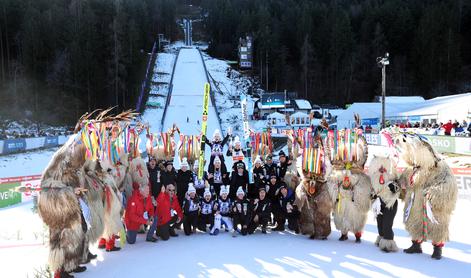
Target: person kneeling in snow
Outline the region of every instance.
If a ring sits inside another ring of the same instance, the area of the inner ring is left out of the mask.
[[[249,201],[245,197],[245,193],[241,186],[239,187],[236,193],[237,197],[233,204],[232,208],[233,214],[233,221],[234,229],[231,236],[236,237],[236,231],[238,228],[239,223],[241,226],[240,232],[243,236],[247,235],[247,230],[251,220],[251,206]]]
[[[293,191],[284,183],[281,187],[279,195],[279,204],[281,209],[280,218],[280,228],[284,230],[284,224],[287,218],[288,222],[288,228],[298,234],[299,232],[299,226],[298,221],[300,214],[298,208],[295,204],[295,195]]]
[[[231,217],[230,219],[231,213],[231,201],[228,197],[229,191],[229,185],[221,187],[220,197],[218,201],[215,205],[215,211],[214,224],[211,230],[210,235],[217,235],[221,229],[224,224],[226,231],[233,231],[233,225]]]
[[[204,197],[202,200],[200,204],[201,212],[198,220],[199,224],[198,229],[204,232],[208,231],[207,230],[207,225],[210,225],[210,230],[213,228],[214,224],[214,210],[215,202],[216,201],[212,200],[212,195],[209,189],[210,188],[206,188],[204,192]]]
[[[158,221],[157,232],[158,236],[160,236],[162,240],[168,240],[170,236],[174,237],[178,236],[175,231],[175,224],[181,223],[183,216],[181,208],[176,195],[175,194],[175,186],[172,184],[168,184],[166,188],[162,185],[161,191],[157,199],[157,211]]]
[[[149,187],[145,186],[141,188],[138,183],[133,183],[133,191],[131,196],[127,203],[126,211],[125,216],[125,223],[127,231],[126,239],[129,244],[135,244],[140,225],[146,224],[150,226],[150,228],[148,232],[146,241],[155,242],[158,240],[153,237],[156,227],[157,223],[157,219],[154,219],[154,208],[151,199],[149,195]]]
[[[198,214],[200,209],[200,205],[199,198],[196,194],[196,190],[191,182],[185,195],[185,199],[183,202],[183,209],[184,213],[183,226],[185,235],[189,236],[193,233],[196,233],[196,228],[198,225]]]
[[[253,217],[249,227],[248,233],[253,234],[258,226],[262,225],[262,233],[266,234],[266,229],[271,216],[271,205],[270,201],[266,197],[266,191],[265,187],[260,187],[259,192],[259,198],[253,200]]]

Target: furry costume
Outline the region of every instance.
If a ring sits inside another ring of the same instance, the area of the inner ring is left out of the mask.
[[[301,166],[298,171],[302,173],[303,178],[295,190],[296,196],[295,204],[297,205],[301,213],[299,222],[300,226],[300,230],[302,234],[309,234],[311,239],[327,239],[327,238],[331,232],[331,221],[330,217],[332,209],[332,202],[329,196],[328,190],[324,176],[325,170],[325,164],[323,165],[318,174],[306,172]],[[322,140],[319,135],[316,135],[315,142],[319,151],[323,151],[323,147]],[[295,149],[294,153],[297,153],[296,148]],[[296,164],[301,165],[298,163],[291,163]]]
[[[386,252],[396,252],[398,249],[394,239],[394,233],[392,228],[398,205],[398,200],[400,193],[400,189],[397,182],[398,180],[398,175],[396,169],[396,165],[390,157],[382,157],[374,156],[370,163],[368,171],[376,198],[373,204],[373,210],[376,216],[378,231],[378,236],[375,244],[382,250]]]
[[[342,241],[348,239],[348,233],[349,231],[355,234],[356,242],[361,242],[361,238],[362,232],[367,220],[367,214],[371,204],[371,193],[372,191],[370,178],[362,172],[367,158],[367,144],[364,136],[358,135],[357,142],[353,147],[355,155],[352,161],[339,160],[339,156],[333,155],[333,165],[328,171],[328,176],[327,181],[329,194],[333,203],[334,221],[337,229],[341,231],[342,236],[338,239]],[[332,138],[329,136],[326,146],[328,157],[331,157],[332,147]]]
[[[422,253],[420,245],[422,241],[431,240],[434,247],[434,251],[432,258],[441,259],[441,250],[445,242],[449,240],[449,233],[448,228],[451,215],[456,205],[458,188],[457,187],[456,180],[450,168],[445,161],[439,158],[429,143],[421,137],[417,135],[405,134],[399,134],[395,133],[391,141],[399,152],[402,158],[408,165],[400,177],[400,184],[405,190],[405,194],[404,221],[406,229],[412,237],[413,244],[410,248],[403,250],[407,253]]]

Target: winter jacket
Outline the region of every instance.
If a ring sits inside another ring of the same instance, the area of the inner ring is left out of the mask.
[[[140,225],[148,223],[144,217],[144,213],[147,212],[148,219],[154,216],[154,207],[152,203],[151,196],[144,198],[138,190],[134,190],[131,196],[127,202],[127,205],[125,215],[125,222],[127,230],[131,230],[133,231],[139,229]]]
[[[169,172],[165,171],[161,172],[161,181],[163,185],[167,186],[168,184],[172,184],[176,185],[176,178],[177,174],[174,168]]]
[[[215,211],[219,211],[221,216],[226,217],[230,217],[231,215],[231,207],[232,203],[230,198],[226,198],[226,200],[224,200],[221,198],[220,198],[215,205]]]
[[[284,182],[277,181],[274,186],[271,182],[269,182],[267,183],[269,190],[268,188],[267,196],[269,200],[273,203],[276,203],[278,200],[278,195],[281,187]]]
[[[188,170],[184,172],[180,169],[177,174],[176,179],[176,183],[177,195],[179,200],[182,201],[188,189],[188,184],[192,182],[193,182],[193,175],[192,171]]]
[[[153,197],[157,198],[157,197],[160,192],[162,184],[161,181],[161,170],[157,165],[153,170],[148,164],[147,166],[150,178],[151,188],[151,192]]]
[[[241,201],[238,197],[233,203],[232,206],[232,216],[235,217],[239,217],[239,218],[243,225],[249,225],[249,224],[251,220],[252,212],[252,208],[251,204],[248,200],[248,199],[244,197]]]
[[[202,215],[208,215],[213,214],[215,205],[215,201],[214,200],[210,200],[208,203],[205,199],[202,199],[200,204],[201,212]]]
[[[160,226],[165,224],[171,220],[172,216],[172,210],[174,210],[177,214],[179,218],[183,219],[182,209],[181,208],[177,198],[175,194],[173,201],[170,200],[170,196],[169,194],[165,192],[161,192],[158,196],[157,201],[157,210],[158,224],[156,225]]]
[[[187,199],[185,198],[183,202],[183,211],[184,215],[187,215],[192,213],[196,213],[197,214],[200,208],[200,201],[198,196],[196,194],[195,197],[191,199]]]
[[[264,187],[265,185],[265,175],[263,166],[259,166],[261,167],[255,167],[253,168],[253,172],[254,184],[255,184],[257,188]]]
[[[208,180],[206,172],[203,172],[203,177],[200,181],[198,178],[198,177],[197,173],[193,173],[192,176],[192,181],[196,189],[204,189],[205,187],[205,181]]]
[[[277,175],[279,179],[283,179],[285,176],[288,167],[291,166],[291,162],[287,162],[289,161],[287,159],[285,163],[278,163],[277,168]]]
[[[298,210],[297,206],[293,203],[295,203],[295,195],[293,191],[289,188],[288,187],[288,192],[285,198],[280,192],[279,197],[279,204],[282,211],[286,214],[292,214],[297,212]]]
[[[209,170],[208,173],[212,174],[212,177],[208,179],[209,184],[214,185],[216,184],[217,185],[229,184],[230,179],[229,178],[229,174],[225,168],[226,168],[225,165],[219,169],[214,169],[214,168]]]
[[[247,187],[249,182],[249,178],[248,173],[245,169],[242,175],[238,175],[237,171],[233,171],[231,175],[231,179],[229,196],[235,199],[237,189],[241,186],[243,190],[247,193]]]
[[[223,139],[224,140],[215,142],[217,141],[210,142],[205,136],[204,138],[205,144],[207,144],[211,149],[211,160],[214,160],[214,158],[217,154],[223,163],[224,159],[223,152],[224,144],[225,146],[229,138],[229,135],[226,135]]]
[[[245,153],[244,150],[240,149],[235,149],[235,148],[232,150],[228,150],[226,154],[227,156],[231,156],[234,164],[238,162],[239,161],[244,161],[245,157]]]
[[[258,199],[253,200],[253,204],[252,207],[253,211],[252,216],[258,215],[260,219],[261,218],[266,218],[270,217],[271,211],[271,205],[270,200],[266,197],[262,200]]]
[[[268,164],[264,164],[264,170],[265,178],[268,182],[270,180],[270,176],[273,175],[277,175],[277,165],[274,163],[273,163],[269,165]]]

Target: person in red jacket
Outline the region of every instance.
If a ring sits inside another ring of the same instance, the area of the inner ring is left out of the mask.
[[[178,236],[175,231],[175,226],[182,222],[183,217],[182,210],[177,197],[175,193],[175,186],[172,184],[168,184],[166,187],[162,186],[161,191],[157,199],[157,215],[158,219],[157,234],[164,241],[168,240],[170,236],[174,237]]]
[[[445,135],[449,136],[451,135],[451,131],[454,127],[451,120],[450,119],[447,123],[442,126],[442,127],[444,130]]]
[[[158,240],[153,237],[156,228],[157,222],[154,216],[154,208],[151,199],[149,195],[149,187],[145,186],[141,189],[138,183],[133,183],[133,191],[131,196],[127,203],[126,211],[125,216],[125,223],[127,231],[126,239],[129,244],[135,244],[137,235],[141,225],[146,224],[150,226],[146,241],[155,242]]]

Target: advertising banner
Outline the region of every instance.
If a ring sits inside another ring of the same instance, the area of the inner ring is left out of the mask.
[[[16,153],[14,152],[24,151],[26,148],[26,140],[23,138],[19,138],[21,139],[8,139],[4,140],[3,151],[2,153],[5,154]]]

